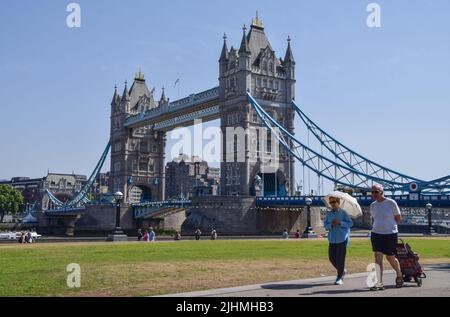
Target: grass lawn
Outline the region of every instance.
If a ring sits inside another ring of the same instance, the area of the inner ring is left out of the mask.
[[[0,245],[0,296],[145,296],[208,289],[313,277],[336,274],[327,258],[328,242],[324,239],[318,240],[210,240],[146,243],[65,243],[22,245]],[[406,239],[421,256],[421,264],[450,263],[450,238],[410,238]],[[368,264],[373,262],[369,239],[351,239],[347,255],[347,268],[349,273],[364,272]],[[66,286],[66,266],[70,263],[78,263],[81,267],[81,288],[71,289]]]

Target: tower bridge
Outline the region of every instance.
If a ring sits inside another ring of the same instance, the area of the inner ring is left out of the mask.
[[[154,90],[149,90],[143,73],[139,71],[136,75],[130,89],[126,81],[121,95],[115,87],[111,103],[111,122],[109,142],[100,160],[86,184],[72,200],[62,203],[49,192],[49,197],[54,204],[66,210],[88,204],[86,196],[87,190],[100,170],[110,149],[110,192],[123,192],[125,205],[122,217],[127,218],[131,229],[141,224],[141,219],[152,220],[152,215],[172,217],[169,223],[191,230],[196,226],[213,226],[234,233],[280,232],[285,228],[304,228],[304,220],[301,211],[305,201],[295,196],[295,167],[307,168],[315,174],[337,186],[358,191],[368,191],[373,183],[382,184],[391,195],[402,195],[399,202],[418,206],[423,203],[422,196],[434,195],[445,205],[450,193],[450,176],[428,181],[400,173],[379,164],[359,154],[335,139],[307,116],[295,101],[295,62],[289,36],[283,57],[278,57],[265,33],[263,24],[257,15],[248,29],[243,26],[240,48],[228,48],[227,37],[223,36],[223,45],[218,62],[219,86],[171,102],[165,95],[164,88],[158,101],[154,95]],[[198,197],[179,207],[176,202],[165,202],[165,159],[166,133],[176,128],[193,125],[198,118],[204,121],[219,120],[222,133],[220,196]],[[244,143],[239,146],[237,138],[227,139],[225,131],[229,127],[268,131],[263,139],[259,133],[245,135]],[[314,149],[301,140],[305,136],[296,136],[294,130],[296,117],[319,142],[321,149]],[[275,215],[269,211],[264,213],[263,208],[275,204],[282,205],[286,203],[295,209]],[[96,218],[92,207],[88,214],[101,225],[112,222],[102,210],[102,217]],[[226,159],[244,153],[243,161],[230,161]],[[268,153],[272,159],[265,164],[262,159]],[[147,204],[139,204],[143,201],[154,202]],[[179,211],[174,217],[174,210]]]

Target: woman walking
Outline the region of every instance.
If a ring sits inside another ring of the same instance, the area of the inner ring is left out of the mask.
[[[330,261],[337,271],[337,275],[335,285],[343,285],[343,277],[345,273],[345,264],[346,250],[349,243],[350,229],[352,227],[353,223],[349,215],[344,210],[340,208],[340,198],[336,197],[330,196],[327,201],[331,207],[331,211],[327,213],[324,223],[325,229],[328,230],[329,250],[329,259]]]

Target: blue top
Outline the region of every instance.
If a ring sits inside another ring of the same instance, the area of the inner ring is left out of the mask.
[[[155,239],[155,234],[153,230],[150,231],[149,241],[154,241]]]
[[[336,244],[344,242],[347,240],[347,246],[349,241],[350,233],[350,227],[354,226],[351,219],[345,211],[341,209],[336,210],[332,210],[327,213],[324,223],[324,228],[329,231],[328,235],[328,239],[330,243]],[[340,220],[340,224],[332,226],[332,223],[334,219]]]

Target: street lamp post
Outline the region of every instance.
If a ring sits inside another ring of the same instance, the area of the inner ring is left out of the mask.
[[[303,233],[302,237],[305,238],[317,238],[317,234],[315,234],[311,225],[311,209],[312,199],[309,197],[308,196],[305,200],[305,201],[307,208],[307,225],[304,232]]]
[[[113,234],[112,234],[108,236],[108,241],[114,241],[112,242],[121,241],[127,241],[127,235],[125,235],[120,226],[120,216],[121,200],[123,199],[123,195],[124,194],[119,191],[113,194],[116,204],[115,230],[114,230]]]
[[[432,225],[432,205],[431,203],[427,203],[426,206],[428,213],[428,234],[431,235],[435,232],[434,231]]]

